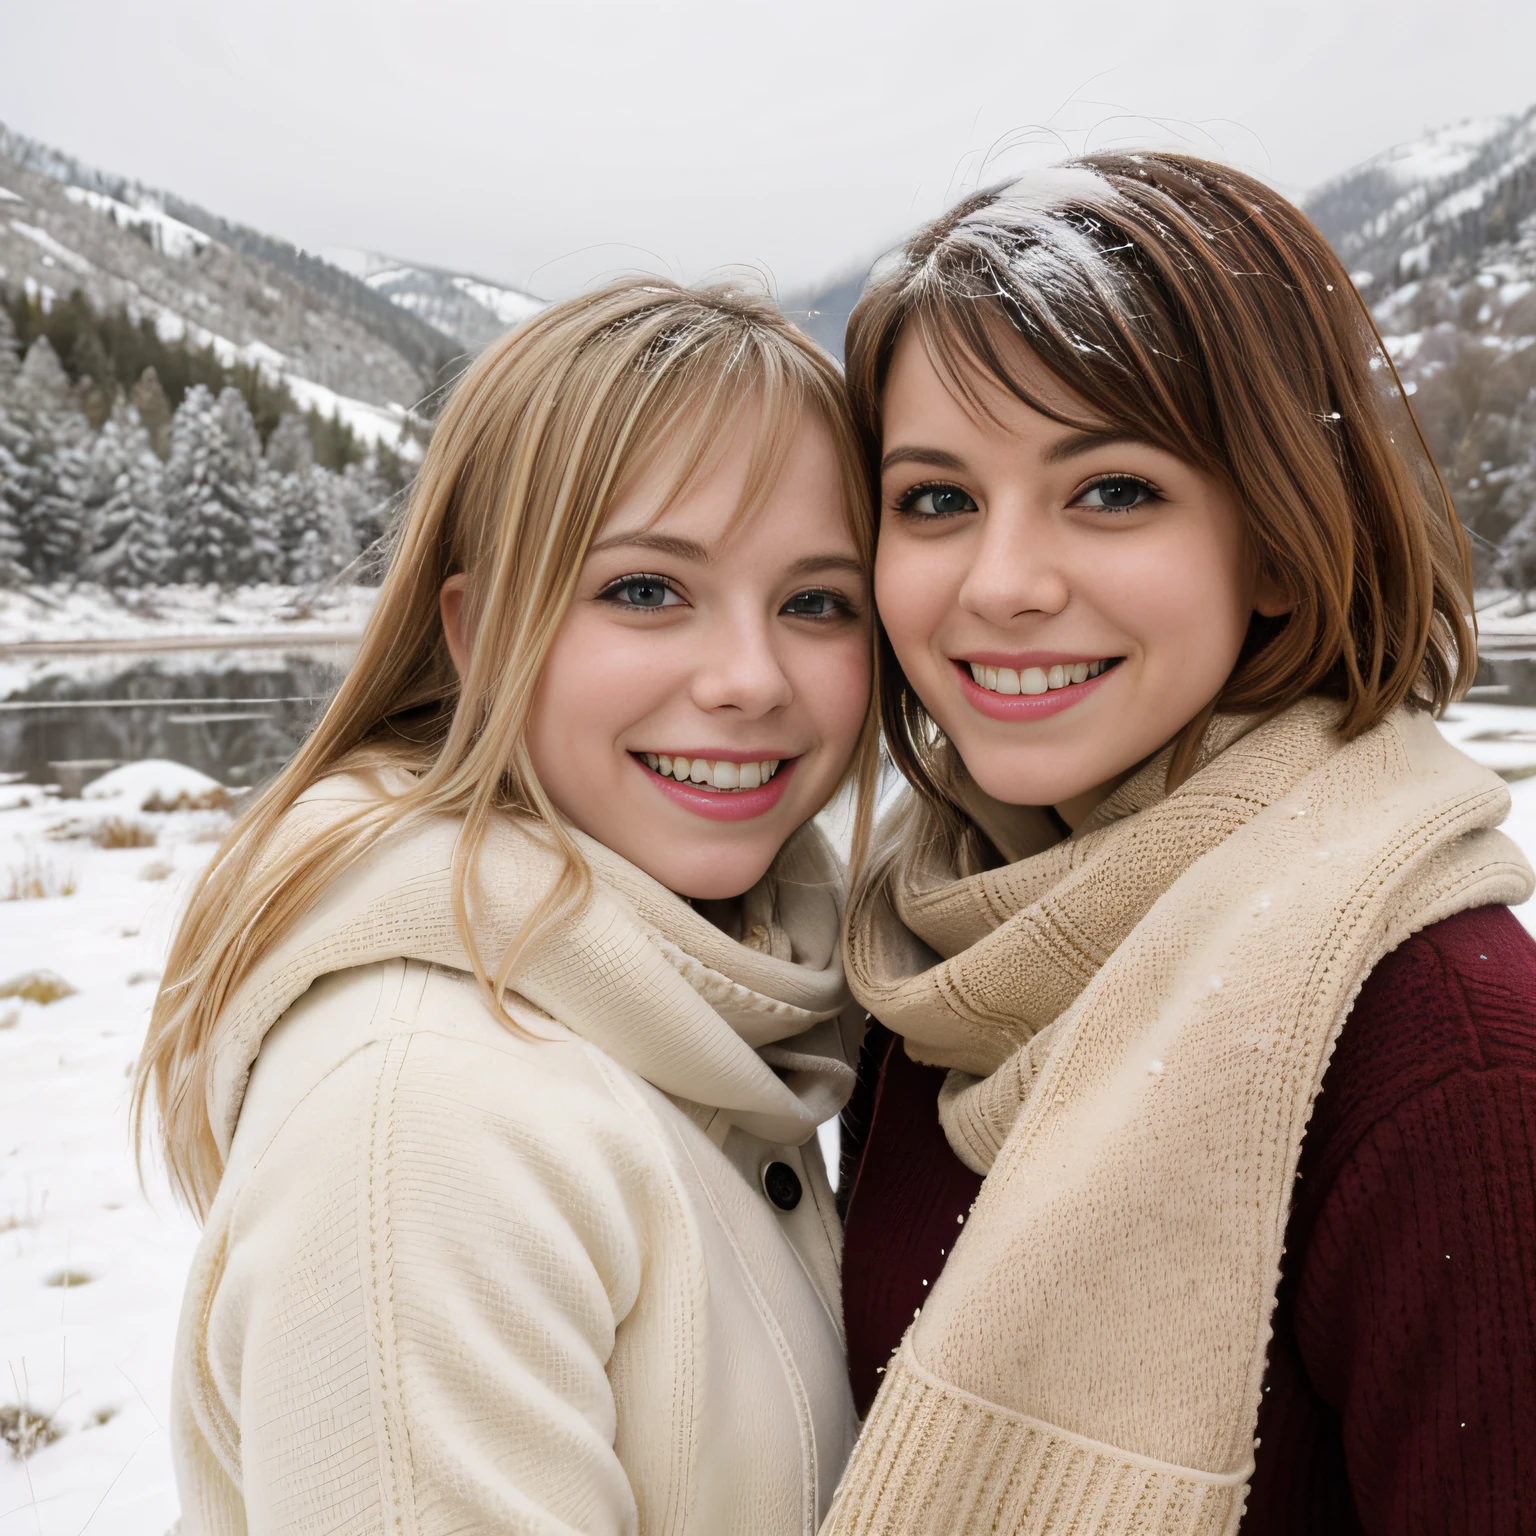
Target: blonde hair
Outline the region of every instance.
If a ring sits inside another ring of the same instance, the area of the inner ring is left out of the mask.
[[[873,495],[836,367],[762,296],[647,279],[625,281],[553,307],[488,349],[467,372],[444,406],[395,538],[389,569],[354,662],[316,729],[229,835],[195,889],[176,934],[137,1070],[133,1112],[141,1146],[146,1099],[155,1097],[172,1184],[195,1210],[206,1215],[223,1170],[207,1099],[216,1021],[234,991],[338,875],[386,832],[409,820],[448,815],[463,819],[453,873],[455,917],[486,999],[511,1028],[500,998],[519,957],[588,899],[590,872],[533,771],[524,735],[542,665],[567,610],[589,545],[611,507],[670,450],[681,464],[673,498],[702,476],[744,411],[756,411],[757,432],[741,519],[767,495],[807,412],[829,428],[839,455],[848,525],[866,562],[873,546]],[[468,892],[478,848],[493,815],[509,812],[535,823],[563,857],[563,870],[509,950],[489,969],[469,932]],[[273,854],[279,821],[309,787],[334,772],[409,769],[409,787],[353,810],[298,848]],[[443,582],[462,571],[477,642],[462,684],[449,656],[438,605]],[[854,863],[867,844],[879,727],[872,707],[849,772],[856,789]]]

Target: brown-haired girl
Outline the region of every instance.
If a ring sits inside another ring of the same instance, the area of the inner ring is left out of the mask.
[[[884,729],[909,786],[849,911],[847,965],[855,994],[874,1017],[847,1130],[844,1298],[856,1395],[870,1416],[826,1528],[830,1531],[1132,1533],[1515,1531],[1536,1505],[1536,1171],[1536,947],[1507,909],[1532,893],[1530,867],[1500,832],[1508,791],[1440,738],[1432,716],[1470,683],[1476,663],[1466,546],[1366,311],[1326,243],[1299,212],[1252,178],[1185,156],[1097,156],[970,199],[917,235],[871,285],[848,327],[848,379],[883,495],[876,572]]]
[[[871,495],[836,369],[762,297],[629,281],[554,307],[482,354],[447,402],[422,465],[361,651],[314,734],[221,848],[179,928],[142,1061],[139,1088],[157,1099],[169,1169],[206,1221],[183,1308],[172,1395],[183,1536],[277,1536],[278,1532],[805,1533],[815,1530],[853,1438],[837,1293],[837,1220],[814,1134],[853,1086],[841,1046],[840,867],[810,819],[850,777],[866,788],[874,760],[868,579]]]

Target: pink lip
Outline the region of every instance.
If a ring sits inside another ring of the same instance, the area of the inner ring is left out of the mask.
[[[1074,684],[1042,694],[1030,695],[1004,695],[982,688],[975,683],[965,662],[953,661],[962,694],[973,707],[986,716],[1004,722],[1035,721],[1055,715],[1080,703],[1118,670],[1114,666],[1080,684]],[[1019,665],[1013,660],[992,661],[990,652],[984,658],[980,655],[970,658],[987,665]],[[1050,665],[1065,665],[1069,661],[1083,661],[1091,658],[1063,658],[1051,660]],[[1038,660],[1031,659],[1023,665],[1042,665]]]
[[[635,758],[636,765],[661,791],[681,807],[704,818],[719,821],[741,821],[755,818],[773,809],[781,799],[798,758],[783,760],[780,767],[767,784],[753,790],[728,792],[707,791],[695,785],[681,783],[650,768],[641,759]],[[709,760],[742,762],[771,759],[774,754],[766,753],[759,758],[748,755],[713,751]]]

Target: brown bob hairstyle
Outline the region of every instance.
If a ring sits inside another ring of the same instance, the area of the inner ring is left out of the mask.
[[[1369,313],[1327,242],[1297,208],[1253,178],[1192,156],[1145,153],[1093,155],[972,196],[916,234],[875,275],[849,320],[846,353],[851,402],[873,467],[880,462],[882,393],[898,336],[915,324],[935,364],[968,403],[981,406],[974,381],[990,376],[1017,398],[1065,425],[1124,431],[1178,457],[1233,487],[1256,560],[1295,604],[1282,620],[1255,619],[1240,659],[1213,707],[1222,712],[1277,712],[1309,693],[1343,700],[1340,729],[1347,739],[1374,726],[1399,704],[1437,710],[1465,691],[1477,669],[1468,544]],[[881,634],[881,709],[889,750],[902,773],[933,803],[945,805],[932,750],[938,733]],[[1072,421],[1032,396],[1019,370],[1019,341],[1096,419]],[[1210,714],[1206,711],[1181,735],[1169,773],[1170,784],[1189,772]]]

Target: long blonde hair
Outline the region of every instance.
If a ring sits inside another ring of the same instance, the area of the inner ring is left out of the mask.
[[[590,542],[610,509],[666,450],[681,463],[674,497],[702,474],[743,410],[756,409],[758,430],[742,517],[767,495],[806,412],[825,423],[837,446],[848,522],[864,559],[872,556],[874,499],[836,367],[759,295],[645,279],[624,281],[554,307],[487,349],[446,401],[396,536],[387,575],[352,665],[318,726],[228,836],[195,889],[175,937],[135,1077],[135,1132],[142,1146],[145,1104],[153,1093],[172,1184],[199,1214],[207,1213],[223,1170],[207,1102],[212,1045],[218,1018],[234,991],[341,872],[387,831],[409,820],[448,815],[463,820],[453,876],[456,919],[487,1001],[506,1019],[500,996],[520,956],[587,899],[591,874],[533,771],[524,735],[542,665],[567,609]],[[469,931],[468,890],[478,848],[492,817],[507,812],[533,822],[563,856],[563,871],[509,950],[489,970]],[[387,767],[409,769],[408,787],[357,808],[300,847],[274,855],[273,834],[298,797],[327,774]],[[439,593],[448,575],[465,572],[476,643],[462,684],[453,668],[440,618]],[[850,771],[856,790],[854,863],[866,845],[879,732],[872,707]]]

